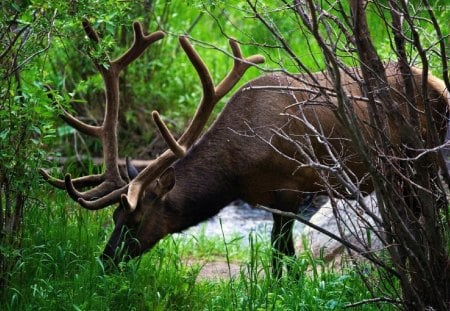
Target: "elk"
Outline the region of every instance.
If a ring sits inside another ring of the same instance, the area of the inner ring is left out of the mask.
[[[181,45],[198,73],[203,89],[203,96],[193,119],[183,135],[176,141],[156,111],[152,113],[153,120],[167,142],[169,148],[140,172],[128,164],[128,176],[122,176],[119,170],[116,132],[119,101],[118,86],[118,75],[123,68],[141,55],[148,46],[163,37],[162,31],[145,36],[140,23],[134,23],[134,41],[131,48],[106,68],[95,63],[105,82],[106,96],[106,112],[103,125],[96,127],[85,124],[66,112],[63,117],[65,121],[83,133],[102,139],[106,173],[72,179],[70,174],[66,174],[64,180],[55,179],[42,169],[41,174],[53,186],[63,189],[85,209],[96,210],[119,203],[113,215],[115,228],[101,256],[103,260],[117,263],[124,258],[132,258],[143,254],[168,234],[182,231],[215,215],[230,202],[241,199],[251,204],[259,204],[283,211],[297,212],[306,194],[323,192],[325,185],[317,167],[308,162],[308,152],[313,152],[315,158],[324,163],[330,162],[330,155],[322,141],[311,128],[318,129],[340,156],[355,179],[360,180],[361,191],[372,192],[371,182],[366,177],[367,169],[353,150],[349,132],[339,121],[334,111],[336,106],[335,97],[325,95],[334,89],[326,73],[308,75],[268,74],[250,81],[235,93],[209,129],[201,136],[202,131],[214,106],[237,82],[249,66],[263,62],[264,58],[258,54],[244,59],[236,42],[230,41],[234,59],[233,70],[215,87],[206,66],[184,36],[179,39]],[[281,275],[281,255],[295,256],[292,233],[293,220],[273,213],[272,243],[274,248],[273,270],[276,275]],[[445,137],[448,103],[448,96],[443,82],[429,74],[427,82],[428,98],[441,139]],[[351,73],[342,72],[343,87],[353,100],[353,111],[363,125],[368,121],[368,104],[354,76],[360,73],[356,67]],[[396,63],[386,64],[386,75],[398,104],[406,111],[407,105],[413,104],[421,114],[424,99],[417,95],[415,103],[408,103],[403,93],[403,79]],[[421,70],[412,68],[416,90],[422,90]],[[84,28],[92,41],[99,42],[98,36],[87,21],[83,21]],[[298,150],[306,141],[311,150]],[[292,142],[284,139],[281,132],[293,137]],[[330,175],[329,184],[339,184]],[[92,186],[88,191],[80,190]],[[344,193],[345,189],[335,189]]]

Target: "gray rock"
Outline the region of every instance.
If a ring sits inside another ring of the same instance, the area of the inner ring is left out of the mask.
[[[329,199],[310,220],[310,222],[342,238],[360,248],[370,251],[376,251],[381,250],[383,246],[380,240],[375,233],[379,228],[375,225],[375,221],[354,201],[345,200],[338,200],[336,203],[336,218],[331,203]],[[297,241],[296,247],[298,252],[302,252],[305,248],[309,249],[316,258],[322,257],[327,262],[341,262],[348,253],[345,248],[341,243],[318,231],[306,225],[302,233],[302,238]],[[379,213],[375,195],[373,194],[362,199],[364,203],[370,211],[379,217]],[[342,229],[342,234],[341,234],[337,223]],[[335,221],[338,217],[339,222]]]

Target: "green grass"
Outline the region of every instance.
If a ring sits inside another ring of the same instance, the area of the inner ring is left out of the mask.
[[[110,210],[93,213],[81,209],[68,200],[65,194],[59,193],[47,198],[45,203],[28,210],[22,249],[9,259],[16,264],[10,273],[10,282],[3,295],[0,310],[339,310],[349,303],[372,298],[355,271],[347,267],[339,268],[326,266],[322,261],[313,259],[308,252],[302,253],[292,266],[300,277],[297,281],[289,276],[274,281],[270,275],[270,248],[267,239],[255,234],[243,238],[249,239],[245,247],[241,240],[230,236],[210,238],[201,233],[197,236],[185,235],[169,236],[144,256],[122,267],[121,273],[105,274],[97,257],[101,251],[111,230]],[[205,260],[228,261],[241,264],[241,273],[233,279],[197,279],[202,264]],[[199,264],[189,265],[185,263],[189,260],[198,260]],[[366,305],[360,310],[372,310],[376,306]]]

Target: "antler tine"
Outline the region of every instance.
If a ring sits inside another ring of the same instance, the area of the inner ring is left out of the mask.
[[[96,137],[100,137],[101,133],[101,127],[97,126],[93,126],[85,123],[75,117],[63,109],[63,114],[59,115],[64,121],[77,130],[87,135]]]
[[[239,45],[234,39],[230,39],[229,43],[234,56],[234,64],[232,69],[230,72],[214,89],[211,96],[204,95],[201,102],[198,107],[193,119],[187,129],[179,140],[179,144],[183,146],[187,149],[197,140],[216,104],[218,102],[232,89],[251,65],[264,62],[265,58],[260,55],[254,55],[246,59],[243,58]],[[202,81],[204,79],[202,75],[206,75],[205,73],[197,70],[199,76]],[[208,77],[210,76],[208,71],[206,69]],[[199,61],[204,64],[201,58]],[[249,62],[250,59],[253,63]]]
[[[124,183],[120,184],[113,181],[105,180],[99,185],[95,187],[84,192],[80,192],[75,188],[73,183],[71,179],[71,175],[66,173],[64,181],[65,183],[65,188],[70,197],[75,201],[80,202],[80,200],[95,201],[103,197],[120,188],[124,187]],[[98,207],[97,204],[95,204],[95,207]]]
[[[215,87],[210,74],[205,64],[188,40],[186,36],[181,36],[179,39],[181,45],[197,72],[202,84],[203,90],[203,96],[192,121],[177,143],[157,112],[153,112],[153,117],[157,125],[170,148],[145,168],[134,180],[130,182],[127,195],[123,194],[121,196],[122,205],[132,212],[136,208],[143,189],[162,173],[165,169],[175,161],[177,157],[183,156],[185,152],[199,137],[216,103],[228,92],[232,89],[250,66],[254,64],[262,63],[266,60],[260,55],[254,55],[244,59],[238,44],[235,40],[230,40],[230,45],[235,59],[233,68],[229,74]]]
[[[121,198],[121,194],[122,195],[126,194],[129,186],[128,184],[111,192],[97,199],[93,200],[86,200],[82,198],[78,198],[77,202],[82,206],[87,209],[92,210],[98,210],[109,206],[115,203],[120,202]]]
[[[214,94],[214,83],[208,69],[206,65],[199,55],[193,47],[189,40],[186,36],[179,36],[179,42],[185,52],[185,53],[196,70],[201,82],[203,90],[203,98],[205,101],[209,101],[213,100]]]
[[[119,71],[123,69],[137,58],[154,42],[159,40],[163,38],[165,34],[161,31],[157,31],[152,33],[148,35],[144,35],[142,24],[139,22],[134,22],[133,25],[134,35],[134,39],[132,44],[130,48],[122,55],[112,62],[113,65],[116,65]]]
[[[97,174],[95,175],[85,176],[73,179],[72,181],[73,185],[77,188],[80,188],[94,186],[98,185],[104,181],[104,175],[102,174]],[[38,170],[40,174],[44,179],[47,182],[53,186],[60,189],[65,190],[66,188],[65,184],[65,180],[59,179],[54,177],[49,174],[44,169],[40,169]]]
[[[183,157],[185,155],[186,149],[178,143],[167,127],[165,123],[162,120],[158,112],[157,111],[153,111],[152,113],[152,117],[162,136],[174,154],[179,158]]]
[[[235,39],[231,38],[229,41],[229,44],[232,50],[234,58],[234,64],[232,69],[228,75],[216,86],[215,91],[215,96],[220,99],[224,96],[233,88],[243,75],[247,69],[251,66],[256,64],[260,64],[265,62],[264,56],[258,54],[245,58],[242,55],[239,43]]]
[[[64,190],[65,188],[65,186],[64,181],[59,179],[55,178],[46,172],[44,169],[40,168],[38,171],[45,181],[52,185],[54,187]]]
[[[202,104],[198,107],[202,107],[202,109],[197,109],[193,120],[199,119],[203,115],[207,114],[206,120],[203,120],[205,124],[212,110],[203,109],[206,103],[214,103],[215,93],[214,91],[215,87],[212,78],[206,65],[199,55],[193,47],[186,36],[179,36],[179,42],[198,74],[203,90]],[[157,111],[152,113],[154,121],[162,136],[165,140],[168,146],[178,158],[183,157],[189,145],[184,144],[182,135],[180,142],[176,141],[165,124],[161,119]],[[200,129],[199,135],[204,124]],[[214,104],[210,105],[214,107]]]
[[[60,116],[66,123],[72,126],[72,127],[85,134],[99,138],[101,134],[101,127],[89,125],[81,121],[70,114],[65,109],[61,108],[64,112]],[[101,173],[100,175],[92,175],[74,179],[73,182],[74,185],[79,188],[85,187],[96,186],[104,181],[104,177]],[[46,182],[57,188],[65,190],[66,189],[64,180],[56,178],[48,174],[46,170],[42,169],[39,169],[39,172]],[[87,21],[83,21],[83,26],[90,37],[97,41],[99,40],[96,33]],[[48,94],[49,98],[56,102],[56,100],[52,93],[53,91],[51,87],[45,84],[45,87],[49,93]]]

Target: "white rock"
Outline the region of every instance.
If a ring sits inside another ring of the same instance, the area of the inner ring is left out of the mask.
[[[310,222],[346,240],[356,246],[365,249],[369,248],[372,252],[382,249],[382,244],[375,233],[378,229],[373,218],[366,213],[355,201],[349,201],[339,200],[335,203],[340,226],[342,231],[341,235],[331,203],[329,199],[328,202],[320,208],[318,212],[311,217]],[[304,251],[305,247],[310,249],[315,258],[322,257],[327,262],[341,262],[343,254],[348,254],[344,247],[341,243],[318,231],[308,226],[306,226],[302,233],[303,238],[296,244],[298,252]],[[379,213],[375,195],[373,194],[364,198],[363,202],[372,213],[379,217]],[[307,243],[306,246],[303,242]]]

